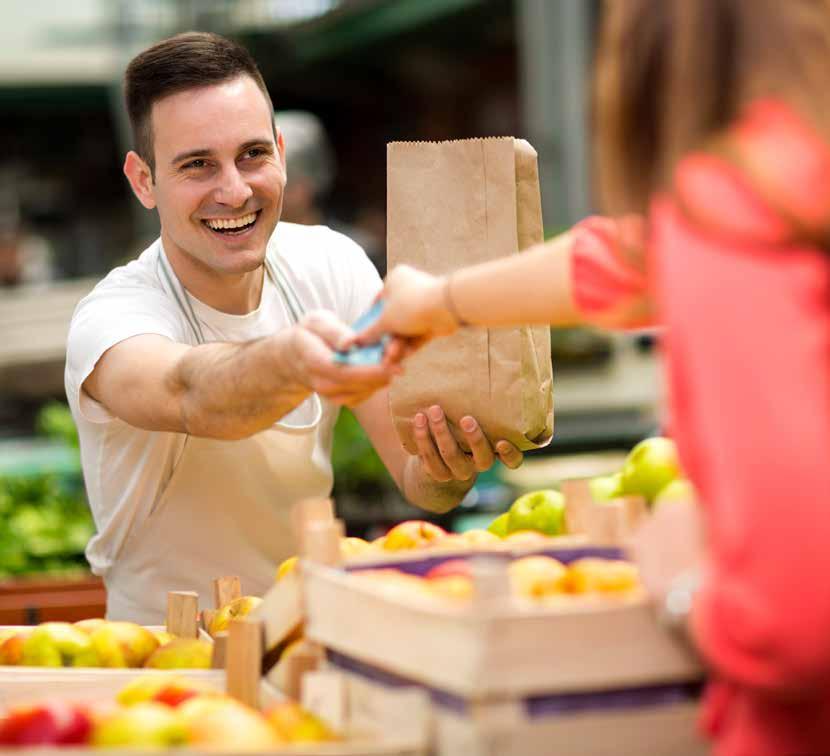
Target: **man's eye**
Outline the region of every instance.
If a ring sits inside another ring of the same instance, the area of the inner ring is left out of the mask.
[[[184,169],[198,168],[202,168],[206,166],[206,161],[202,159],[194,159],[183,166]]]
[[[252,148],[246,151],[245,156],[249,158],[256,158],[264,154],[265,154],[263,148],[255,147],[257,148]]]

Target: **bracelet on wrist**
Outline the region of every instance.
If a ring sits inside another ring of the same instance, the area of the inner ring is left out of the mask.
[[[458,327],[466,327],[472,325],[463,318],[462,318],[453,300],[451,289],[451,283],[454,274],[449,274],[444,278],[443,295],[445,307],[455,321]]]

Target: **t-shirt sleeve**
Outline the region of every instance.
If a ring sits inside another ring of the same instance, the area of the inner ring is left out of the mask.
[[[67,341],[67,352],[65,372],[65,387],[70,407],[90,422],[108,422],[114,417],[106,408],[83,391],[82,386],[103,354],[118,343],[135,336],[149,334],[161,335],[175,341],[182,341],[183,331],[180,315],[162,292],[139,286],[105,285],[98,287],[78,305],[71,321]]]
[[[583,220],[572,229],[571,273],[574,302],[586,321],[608,327],[633,328],[654,325],[645,261],[646,233],[644,220],[636,216],[626,216],[618,219],[593,215]]]
[[[382,288],[382,281],[376,269],[360,245],[341,233],[329,230],[334,249],[331,259],[336,286],[337,315],[348,324],[352,323],[369,308]]]

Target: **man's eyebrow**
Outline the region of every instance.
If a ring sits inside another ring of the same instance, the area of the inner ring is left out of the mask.
[[[171,164],[175,165],[185,160],[189,159],[212,156],[213,151],[208,148],[198,148],[177,154],[171,161]],[[239,147],[238,151],[243,152],[254,147],[264,147],[271,151],[274,150],[273,140],[270,138],[265,138],[248,140]]]
[[[189,150],[179,154],[172,158],[171,163],[174,165],[184,160],[193,158],[210,156],[213,152],[208,148],[197,148],[199,149]]]

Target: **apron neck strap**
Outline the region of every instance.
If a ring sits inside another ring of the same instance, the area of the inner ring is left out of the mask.
[[[160,249],[157,266],[159,277],[163,287],[179,308],[193,333],[198,344],[206,343],[200,322],[194,311],[190,298],[173,269],[166,255],[162,242],[159,240]],[[306,312],[294,287],[280,266],[277,252],[272,253],[269,248],[266,253],[264,262],[266,273],[275,285],[285,303],[293,323],[297,323]]]

